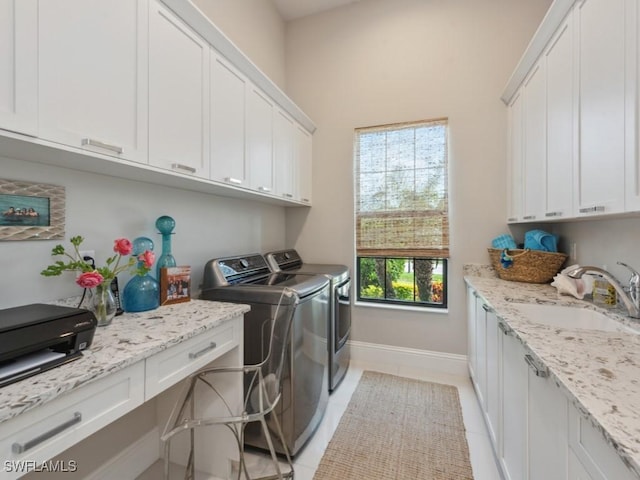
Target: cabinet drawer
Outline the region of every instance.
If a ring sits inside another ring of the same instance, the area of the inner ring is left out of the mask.
[[[238,330],[239,320],[236,319],[172,347],[148,359],[146,363],[146,371],[145,400],[149,399],[183,379],[188,375],[226,353],[239,344],[239,334]]]
[[[571,408],[569,416],[569,446],[581,464],[593,480],[637,480],[637,477],[624,464],[621,457],[616,453],[612,446],[608,444],[602,434],[585,418],[575,408]]]
[[[140,362],[130,367],[66,394],[50,402],[3,423],[0,438],[0,456],[4,463],[0,469],[0,479],[17,478],[27,472],[17,462],[43,462],[65,450],[143,403],[144,397],[144,362]],[[82,459],[69,459],[78,462]],[[33,464],[27,463],[33,469]]]

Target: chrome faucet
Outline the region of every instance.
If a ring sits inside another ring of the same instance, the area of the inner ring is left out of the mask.
[[[632,268],[621,262],[617,262],[618,264],[627,267],[632,273],[629,289],[628,293],[615,277],[604,269],[592,266],[579,266],[565,273],[570,277],[576,279],[587,273],[596,273],[602,276],[613,286],[622,302],[626,308],[630,317],[635,318],[640,318],[640,274]]]

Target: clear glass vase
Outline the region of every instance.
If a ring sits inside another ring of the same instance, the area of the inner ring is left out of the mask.
[[[107,326],[112,322],[117,310],[115,299],[108,282],[105,282],[90,290],[91,295],[90,302],[90,308],[96,317],[98,326]]]

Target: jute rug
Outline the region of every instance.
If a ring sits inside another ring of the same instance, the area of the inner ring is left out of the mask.
[[[337,428],[322,458],[313,480],[473,480],[458,391],[456,387],[410,379],[375,372],[365,371]]]

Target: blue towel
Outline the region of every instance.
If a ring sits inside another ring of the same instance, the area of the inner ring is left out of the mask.
[[[525,239],[524,248],[526,249],[537,250],[547,252],[557,252],[557,244],[558,238],[557,236],[541,230],[531,230],[525,233]]]
[[[492,240],[492,247],[496,249],[516,249],[517,245],[515,241],[511,235],[507,234],[502,234],[504,235],[500,235]]]

